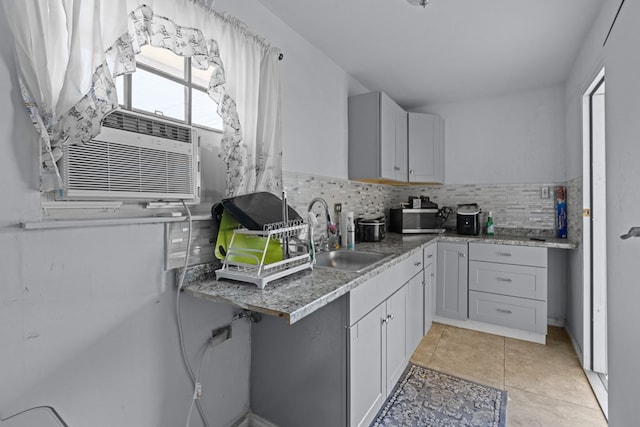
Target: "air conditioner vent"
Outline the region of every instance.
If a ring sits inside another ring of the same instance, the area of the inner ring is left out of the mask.
[[[102,126],[141,134],[160,137],[178,141],[187,142],[191,142],[191,130],[190,128],[146,117],[129,114],[119,110],[110,114],[103,119]]]
[[[140,147],[134,147],[116,143],[97,140],[93,140],[83,146],[70,146],[67,153],[68,157],[67,161],[75,166],[67,171],[66,178],[67,190],[94,190],[114,192],[132,192],[148,194],[158,193],[169,194],[179,194],[193,193],[193,170],[190,155],[174,153]]]
[[[56,198],[67,200],[191,200],[197,203],[199,198],[200,175],[199,170],[199,148],[196,134],[191,128],[157,120],[132,113],[118,110],[104,119],[101,131],[94,139],[83,145],[65,146],[60,169],[66,187]]]

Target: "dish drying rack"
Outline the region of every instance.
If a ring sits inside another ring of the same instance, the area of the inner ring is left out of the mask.
[[[268,224],[264,225],[263,230],[250,230],[242,228],[234,230],[221,269],[216,270],[216,277],[254,283],[259,289],[263,289],[269,282],[303,270],[313,268],[315,254],[312,242],[312,230],[310,225],[302,219],[298,219]],[[283,258],[280,262],[265,263],[271,239],[279,240],[282,244]],[[264,246],[259,249],[248,248],[235,245],[237,235],[250,235],[264,240]],[[298,241],[292,249],[289,242],[294,239]],[[242,262],[238,259],[250,260],[253,262]]]

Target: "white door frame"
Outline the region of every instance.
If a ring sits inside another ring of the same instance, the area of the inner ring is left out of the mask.
[[[604,110],[604,67],[596,76],[583,95],[583,241],[583,280],[584,284],[583,319],[583,368],[602,373],[607,373],[606,299],[606,210],[604,166],[605,162],[604,139],[604,118],[602,114]],[[593,105],[598,107],[594,117],[592,110]],[[601,126],[592,126],[593,122],[601,123]],[[596,197],[592,197],[592,182],[594,187],[593,191]],[[592,149],[595,155],[592,161]]]

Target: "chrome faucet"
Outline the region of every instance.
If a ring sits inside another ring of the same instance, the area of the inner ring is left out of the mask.
[[[319,245],[321,245],[321,251],[328,251],[335,248],[337,245],[337,228],[335,223],[332,218],[327,202],[321,198],[317,197],[312,199],[308,207],[308,212],[312,211],[313,206],[316,202],[320,202],[324,208],[325,212],[327,225],[326,230],[326,237],[322,236],[319,240]]]

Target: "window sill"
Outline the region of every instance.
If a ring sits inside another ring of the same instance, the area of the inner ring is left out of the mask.
[[[152,217],[122,218],[108,218],[86,219],[62,219],[27,222],[21,223],[21,227],[26,230],[38,230],[49,229],[70,228],[89,227],[110,226],[140,224],[151,224],[187,221],[188,217],[184,215],[177,217],[164,217],[160,216]],[[191,220],[210,220],[212,216],[203,214],[204,215],[193,215]]]

